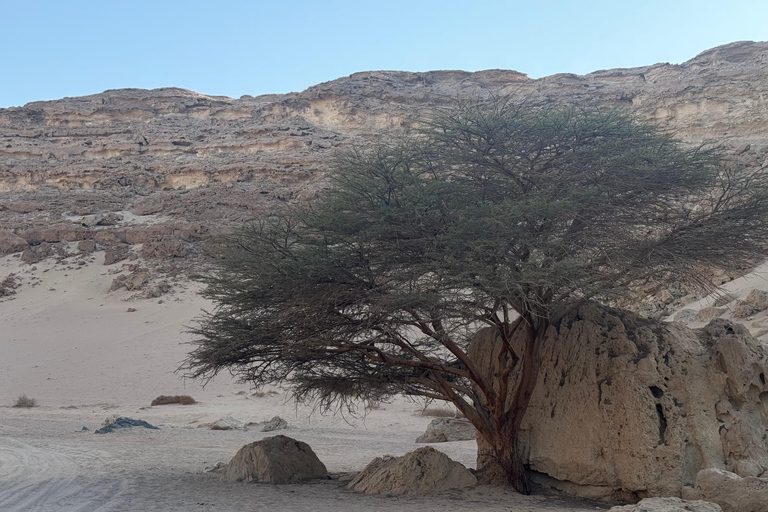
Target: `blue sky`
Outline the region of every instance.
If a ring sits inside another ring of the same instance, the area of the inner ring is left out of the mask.
[[[768,0],[741,1],[677,0],[554,1],[550,0],[507,1],[399,0],[254,1],[140,0],[0,0],[0,107],[17,106],[30,101],[84,95],[122,87],[150,88],[176,86],[214,95],[236,96],[299,91],[309,86],[360,71],[383,69],[418,71],[441,69],[477,70],[494,68],[515,69],[535,78],[560,72],[585,73],[600,69],[637,66],[662,62],[680,63],[711,47],[739,40],[768,40]]]

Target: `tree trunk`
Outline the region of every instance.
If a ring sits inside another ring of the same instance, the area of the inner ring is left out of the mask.
[[[530,494],[531,489],[519,443],[521,425],[537,382],[541,364],[541,345],[543,341],[545,326],[537,329],[530,329],[527,334],[525,344],[525,350],[518,364],[520,375],[516,389],[510,390],[513,394],[508,404],[496,404],[497,415],[495,429],[481,431],[488,445],[488,451],[484,454],[486,462],[497,465],[495,472],[501,471],[507,483],[523,494]],[[500,369],[495,368],[494,373]]]

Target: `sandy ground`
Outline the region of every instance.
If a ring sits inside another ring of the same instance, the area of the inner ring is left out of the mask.
[[[249,387],[224,374],[202,388],[199,382],[184,381],[175,372],[188,351],[186,328],[207,304],[197,296],[195,283],[176,282],[173,293],[156,299],[140,299],[126,290],[107,293],[113,278],[128,268],[122,264],[102,266],[103,255],[98,253],[87,264],[43,262],[33,266],[20,264],[17,257],[0,258],[0,280],[13,271],[24,281],[12,299],[0,299],[0,511],[179,511],[202,510],[235,511],[344,511],[375,510],[428,512],[453,508],[494,511],[579,511],[607,509],[605,505],[555,495],[523,496],[509,490],[483,487],[434,497],[402,498],[359,495],[345,489],[344,475],[363,469],[373,458],[386,454],[401,455],[419,447],[412,441],[422,433],[432,418],[419,415],[420,405],[400,398],[361,417],[325,416],[290,401],[283,390],[264,396],[254,395]],[[242,445],[272,434],[249,431],[213,431],[197,426],[229,415],[246,422],[268,420],[277,414],[288,421],[289,429],[279,432],[309,443],[335,478],[301,485],[280,486],[226,483],[218,474],[205,472],[206,467],[229,460]],[[125,416],[150,422],[161,429],[134,428],[103,435],[93,433],[108,417]],[[476,448],[474,441],[435,444],[436,448],[469,467],[474,467]],[[151,400],[161,394],[190,394],[199,404],[149,407]],[[21,393],[37,400],[39,406],[28,409],[10,407]]]

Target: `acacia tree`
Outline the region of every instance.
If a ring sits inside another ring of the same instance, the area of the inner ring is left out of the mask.
[[[763,251],[767,233],[768,191],[764,170],[736,171],[722,165],[714,150],[684,147],[672,137],[615,109],[607,112],[569,108],[525,108],[501,99],[484,102],[467,102],[433,115],[411,139],[348,153],[336,162],[332,188],[311,207],[286,209],[257,220],[232,235],[217,270],[203,279],[208,285],[203,294],[217,305],[193,328],[195,347],[185,364],[190,376],[209,379],[225,368],[254,385],[288,383],[297,397],[330,408],[400,394],[452,402],[490,444],[511,485],[522,492],[530,492],[518,444],[520,426],[539,374],[544,332],[588,300],[609,300],[641,280],[667,273],[703,285],[712,266],[739,271]],[[467,354],[473,334],[487,325],[496,330],[501,341],[495,375],[481,369]]]

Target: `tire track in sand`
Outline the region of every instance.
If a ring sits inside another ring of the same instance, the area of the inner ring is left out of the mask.
[[[128,486],[126,482],[118,479],[102,480],[84,477],[80,468],[94,465],[105,459],[105,454],[101,452],[58,445],[53,445],[43,448],[35,447],[7,437],[0,437],[0,510],[7,512],[40,512],[55,511],[78,512],[95,511],[104,512],[118,509],[127,502],[126,490]]]

